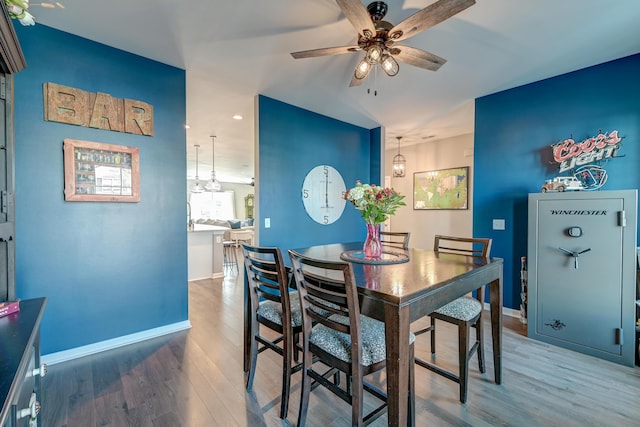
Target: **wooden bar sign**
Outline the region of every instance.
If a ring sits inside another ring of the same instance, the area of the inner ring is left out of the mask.
[[[49,82],[43,85],[45,120],[50,121],[113,131],[149,136],[153,136],[154,121],[153,116],[153,105],[140,101],[114,97],[105,93],[94,93]]]

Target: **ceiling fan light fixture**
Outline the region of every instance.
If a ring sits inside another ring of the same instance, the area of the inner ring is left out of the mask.
[[[367,49],[367,53],[365,58],[368,63],[372,64],[376,64],[380,62],[383,56],[383,47],[377,44],[374,44]]]
[[[356,68],[354,73],[354,77],[359,80],[366,78],[370,71],[372,67],[372,63],[371,65],[365,58],[359,62]]]
[[[315,49],[290,53],[295,59],[334,55],[364,50],[365,54],[355,71],[350,86],[359,86],[375,66],[379,64],[385,73],[389,76],[396,76],[399,71],[398,61],[427,70],[436,71],[447,61],[423,50],[406,46],[394,47],[396,42],[410,38],[459,13],[476,3],[476,0],[432,0],[431,4],[411,15],[396,25],[384,20],[388,9],[387,3],[383,1],[373,1],[365,9],[359,0],[339,0],[337,2],[343,14],[357,32],[357,45]]]
[[[392,56],[387,54],[383,56],[381,63],[380,62],[381,67],[386,74],[391,77],[397,75],[399,71],[399,64]]]

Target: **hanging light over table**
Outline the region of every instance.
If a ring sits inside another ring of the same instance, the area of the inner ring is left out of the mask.
[[[398,153],[393,159],[393,177],[404,177],[406,168],[406,160],[404,156],[400,152],[400,142],[403,137],[396,137],[398,141]]]
[[[212,166],[211,177],[209,181],[205,184],[205,190],[209,192],[216,192],[221,191],[222,187],[221,183],[216,179],[215,170],[214,160],[215,150],[215,140],[216,136],[212,135]]]
[[[197,145],[194,145],[196,152],[196,168],[195,183],[191,186],[190,191],[193,193],[201,193],[205,191],[203,186],[199,183],[198,169],[198,165],[199,159],[198,154],[199,148],[200,146],[196,144]]]

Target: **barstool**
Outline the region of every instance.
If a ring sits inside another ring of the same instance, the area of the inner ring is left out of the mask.
[[[230,240],[224,240],[223,243],[223,269],[235,269],[236,272],[238,272],[237,256],[234,242]]]

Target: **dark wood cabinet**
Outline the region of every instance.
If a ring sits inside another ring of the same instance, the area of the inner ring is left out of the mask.
[[[11,96],[12,90],[12,77],[0,73],[0,301],[15,300],[15,241],[14,198],[13,162],[14,156],[12,132],[11,127],[7,125],[12,121],[12,110],[11,101],[7,99],[7,95]]]
[[[40,363],[40,323],[47,301],[46,297],[20,301],[20,311],[10,315],[0,318],[0,338],[2,358],[0,365],[0,398],[3,403],[0,415],[0,426],[13,427],[20,425],[29,425],[29,419],[34,412],[29,408],[41,405],[41,380],[43,368]]]
[[[15,284],[15,248],[14,181],[13,100],[14,95],[12,74],[16,73],[26,67],[26,63],[10,18],[7,12],[5,3],[0,1],[0,301],[12,300],[16,299]]]

